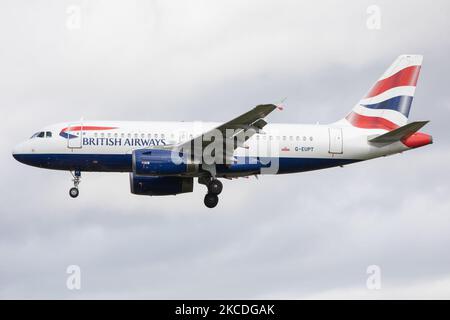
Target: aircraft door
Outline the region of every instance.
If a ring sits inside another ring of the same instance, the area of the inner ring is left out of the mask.
[[[66,131],[67,135],[67,143],[68,148],[73,149],[82,147],[82,143],[83,127],[81,121],[80,123],[76,123],[70,124]]]
[[[336,154],[342,154],[343,152],[343,139],[342,128],[338,128],[330,127],[329,130],[329,153]]]

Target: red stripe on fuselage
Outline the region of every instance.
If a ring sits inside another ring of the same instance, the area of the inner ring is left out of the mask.
[[[420,70],[420,66],[411,66],[403,69],[399,71],[393,75],[385,79],[379,81],[374,85],[365,98],[368,98],[376,96],[388,90],[396,87],[405,86],[416,86]]]
[[[399,126],[392,122],[386,119],[379,117],[364,116],[354,112],[352,112],[345,117],[353,126],[361,128],[370,129],[383,129],[391,131],[399,127]]]
[[[102,130],[108,130],[117,129],[117,127],[108,127],[90,126],[75,126],[71,127],[67,127],[61,130],[61,132],[72,131],[85,131]]]

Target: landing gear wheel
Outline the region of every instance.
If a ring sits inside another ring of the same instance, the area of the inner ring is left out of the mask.
[[[219,200],[217,195],[209,193],[205,195],[204,202],[205,206],[209,208],[213,208],[216,206],[217,206]]]
[[[208,193],[217,195],[221,193],[223,188],[223,184],[218,179],[214,179],[210,181],[207,186],[208,190]]]
[[[73,186],[69,191],[69,195],[73,198],[74,198],[78,197],[79,193],[78,186],[80,184],[81,176],[81,172],[77,170],[73,172],[71,170],[70,174],[71,173],[73,178],[72,180],[74,184],[74,188]]]
[[[78,188],[74,187],[73,187],[69,190],[69,194],[72,198],[76,198],[79,194],[79,192]]]

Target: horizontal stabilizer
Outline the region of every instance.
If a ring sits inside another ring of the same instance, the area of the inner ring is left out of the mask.
[[[402,139],[406,139],[426,125],[430,121],[417,121],[405,125],[393,130],[388,132],[384,134],[373,137],[369,137],[368,141],[374,143],[391,143],[402,140]]]

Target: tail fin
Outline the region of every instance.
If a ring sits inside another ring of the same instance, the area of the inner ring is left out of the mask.
[[[352,125],[360,128],[393,130],[407,123],[410,109],[414,95],[416,86],[422,63],[423,56],[419,55],[400,55],[394,62],[385,72],[369,91],[366,95],[352,110],[345,118]]]

